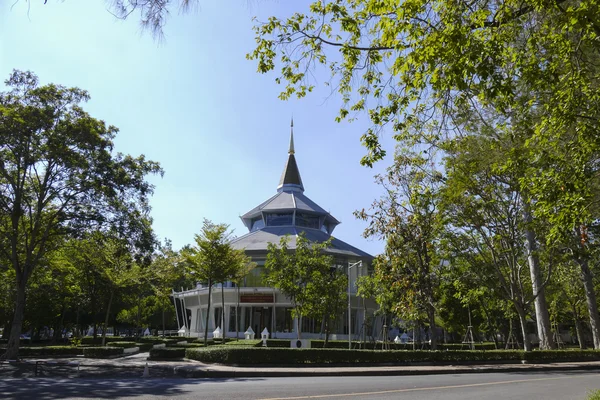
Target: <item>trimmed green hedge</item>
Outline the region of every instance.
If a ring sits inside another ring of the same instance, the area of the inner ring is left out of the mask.
[[[587,360],[600,360],[600,351],[594,350],[569,350],[525,352],[521,350],[461,351],[394,351],[323,349],[246,348],[220,346],[202,349],[189,349],[185,352],[187,358],[209,363],[236,364],[243,365],[274,364],[352,364],[356,363],[377,364],[396,364],[428,362],[435,363],[460,363],[510,361],[564,361]]]
[[[182,348],[171,347],[166,348],[151,349],[149,353],[149,359],[183,359],[186,355],[186,348],[180,347]]]
[[[115,342],[110,342],[110,346],[113,347],[130,348],[137,347],[136,343],[131,341],[113,341]]]
[[[146,352],[150,351],[153,347],[153,343],[149,342],[147,343],[135,343],[135,346],[138,347],[140,352]]]
[[[77,356],[83,354],[83,348],[74,347],[70,346],[43,346],[39,347],[19,347],[19,356],[33,356],[37,357],[42,356]],[[0,349],[0,354],[3,350],[5,349]]]
[[[89,347],[83,349],[83,353],[84,357],[93,358],[109,358],[123,355],[123,347]]]
[[[248,340],[243,339],[241,340],[236,341],[234,340],[226,343],[222,346],[233,347],[262,347],[262,340],[258,339]]]
[[[167,343],[166,346],[168,348],[190,348],[203,347],[205,346],[201,343],[197,343],[195,342],[193,343],[178,344],[176,343]]]

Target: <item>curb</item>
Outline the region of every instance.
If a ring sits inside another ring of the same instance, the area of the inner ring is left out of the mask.
[[[526,367],[522,367],[508,366],[504,367],[460,368],[452,369],[448,368],[438,369],[408,369],[366,370],[362,369],[358,370],[346,370],[342,371],[330,370],[325,371],[313,370],[306,370],[298,369],[293,371],[285,370],[268,370],[264,371],[248,370],[224,370],[212,369],[204,367],[176,367],[172,369],[175,376],[183,378],[254,378],[281,377],[330,377],[353,376],[398,376],[431,375],[468,374],[497,373],[555,371],[569,371],[600,370],[600,364],[598,365],[555,365],[551,366],[537,365],[533,365]],[[160,368],[158,365],[153,368]]]

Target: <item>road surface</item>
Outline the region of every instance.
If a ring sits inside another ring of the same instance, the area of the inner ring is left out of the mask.
[[[591,389],[600,389],[600,372],[574,371],[557,373],[549,372],[497,373],[450,375],[366,377],[265,378],[207,379],[90,379],[10,378],[0,380],[0,399],[157,399],[161,398],[184,399],[298,400],[303,399],[364,399],[371,400],[394,399],[411,399],[424,400],[445,399],[452,400],[489,399],[548,400],[585,399]]]

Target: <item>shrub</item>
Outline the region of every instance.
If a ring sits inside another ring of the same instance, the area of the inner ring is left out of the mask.
[[[110,346],[113,347],[130,348],[137,347],[136,343],[135,342],[125,341],[113,341],[115,342],[110,342]]]
[[[531,362],[569,361],[596,361],[600,360],[600,350],[591,350],[569,349],[567,350],[536,350],[529,352],[523,352],[523,360]]]
[[[600,390],[593,390],[588,393],[587,400],[600,400]]]
[[[123,355],[123,347],[89,347],[83,349],[83,353],[84,357],[93,358],[109,358]]]
[[[167,348],[188,348],[203,347],[205,346],[201,343],[193,342],[195,343],[183,343],[179,344],[175,343],[168,343],[166,344]]]
[[[234,340],[224,344],[224,346],[231,347],[262,347],[262,340],[240,340],[236,341]]]
[[[35,357],[44,356],[77,356],[83,354],[83,348],[79,348],[70,346],[44,346],[40,347],[20,347],[19,352],[19,356],[37,356]]]
[[[186,348],[180,347],[182,348],[171,347],[166,348],[151,349],[149,353],[149,358],[153,360],[160,359],[183,359],[186,355]]]
[[[288,338],[288,340],[284,339],[268,339],[267,342],[267,347],[272,348],[290,348],[291,344],[291,342]]]
[[[367,350],[318,349],[263,348],[255,347],[251,348],[230,346],[216,346],[202,349],[189,349],[185,352],[187,358],[209,363],[238,364],[287,364],[291,365],[302,364],[351,364],[355,363],[374,364],[400,364],[425,362],[432,363],[459,363],[512,362],[524,360],[531,361],[562,361],[585,360],[600,360],[600,351],[595,350],[579,351],[566,350],[525,352],[521,350],[499,350],[483,351],[479,350],[433,351],[416,351],[394,350],[387,351]]]
[[[135,346],[138,347],[140,352],[147,352],[153,348],[153,343],[149,342],[145,343],[135,343]]]

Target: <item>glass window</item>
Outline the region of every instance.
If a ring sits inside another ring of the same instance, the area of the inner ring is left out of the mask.
[[[267,226],[279,226],[292,225],[292,213],[277,214],[273,213],[274,214],[266,214],[266,218]]]
[[[308,228],[319,229],[319,216],[303,213],[297,213],[296,216],[296,225]]]
[[[237,324],[236,323],[237,307],[233,306],[230,306],[229,321],[228,331],[231,332],[235,332]],[[242,329],[239,326],[238,329]],[[243,329],[242,332],[244,332]]]
[[[265,278],[265,271],[264,267],[255,267],[245,278],[246,283],[245,287],[266,287]]]
[[[220,307],[216,308],[214,308],[214,318],[215,326],[213,327],[208,328],[211,329],[216,329],[216,327],[220,327],[222,332],[223,331],[224,331],[223,327],[221,326],[223,321],[221,320],[222,314],[222,308]]]
[[[252,221],[252,226],[251,231],[254,231],[259,229],[264,228],[265,225],[263,219],[261,218],[257,218]]]
[[[293,332],[295,331],[294,320],[292,316],[292,308],[276,307],[276,332],[284,333]]]

